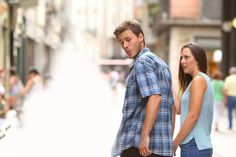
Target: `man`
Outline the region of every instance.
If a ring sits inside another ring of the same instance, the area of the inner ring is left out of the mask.
[[[120,128],[113,148],[112,157],[120,155],[120,157],[138,157],[145,156],[154,157],[173,156],[173,137],[172,139],[174,124],[174,111],[171,75],[167,65],[147,48],[145,46],[145,42],[143,30],[137,22],[131,21],[126,21],[115,29],[114,34],[122,47],[128,56],[130,58],[134,59],[134,63],[130,70],[127,80],[127,85],[123,110],[123,116]]]
[[[230,75],[229,76],[225,78],[224,89],[225,100],[225,104],[227,104],[228,112],[229,128],[231,130],[233,126],[232,123],[233,125],[232,118],[232,113],[233,111],[236,107],[236,67],[231,67],[229,70]]]

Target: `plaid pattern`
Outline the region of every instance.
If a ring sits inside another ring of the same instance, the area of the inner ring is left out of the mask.
[[[112,157],[120,155],[122,151],[128,148],[133,146],[138,147],[140,143],[141,139],[141,135],[142,127],[145,116],[145,112],[146,104],[148,100],[148,96],[156,94],[160,94],[162,97],[162,101],[159,110],[157,119],[153,128],[150,134],[150,143],[149,147],[152,153],[161,155],[166,156],[173,156],[173,150],[172,125],[172,106],[174,102],[173,99],[171,74],[166,63],[159,58],[151,52],[148,48],[144,48],[139,54],[135,60],[134,64],[130,71],[129,75],[127,79],[127,85],[123,109],[123,116],[121,124],[113,148],[112,153]]]

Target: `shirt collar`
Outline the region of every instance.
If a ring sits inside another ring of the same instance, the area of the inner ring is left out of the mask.
[[[139,53],[134,59],[134,62],[143,54],[148,51],[150,51],[150,49],[146,47],[142,49]]]

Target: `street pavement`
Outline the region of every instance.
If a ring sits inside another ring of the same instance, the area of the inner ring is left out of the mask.
[[[1,139],[0,142],[1,155],[5,157],[13,157],[17,156],[21,157],[34,156],[45,156],[49,155],[53,156],[55,155],[64,157],[65,156],[76,157],[81,154],[82,154],[88,157],[97,154],[97,157],[110,157],[110,151],[120,124],[122,114],[122,108],[125,89],[123,85],[119,85],[116,91],[111,91],[109,96],[111,99],[109,105],[103,105],[100,101],[99,97],[106,98],[102,95],[98,95],[93,102],[98,105],[94,105],[94,111],[89,111],[90,107],[81,108],[81,105],[77,104],[76,99],[68,100],[70,101],[60,100],[64,103],[60,103],[53,99],[47,99],[47,104],[42,104],[46,101],[41,100],[42,95],[44,98],[53,96],[51,92],[47,92],[41,95],[28,102],[26,115],[24,116],[25,120],[24,124],[21,129],[11,123],[13,127],[8,129],[6,136]],[[213,153],[213,157],[234,157],[234,149],[236,142],[236,123],[234,120],[234,126],[233,130],[227,130],[227,112],[225,110],[219,124],[219,132],[212,130],[212,141],[214,150]],[[97,119],[83,119],[89,112],[93,114]],[[94,127],[91,125],[86,125],[96,122],[96,134],[91,135]],[[177,115],[175,135],[179,129],[179,118]],[[111,113],[105,112],[94,112],[104,110],[98,107],[105,107]],[[100,149],[90,152],[89,145]],[[92,146],[91,143],[90,136],[94,138],[96,142]],[[61,95],[56,94],[56,97],[62,97],[64,92],[62,91]],[[177,157],[180,157],[179,148],[177,152]],[[58,111],[56,113],[48,112],[50,110]],[[66,103],[69,108],[62,108]],[[45,111],[46,105],[48,105],[47,109],[48,111]],[[76,93],[70,95],[75,97]],[[84,100],[82,104],[87,103]],[[40,109],[40,105],[44,107]],[[82,128],[86,126],[86,130]],[[66,90],[64,86],[62,88]],[[43,111],[43,114],[39,111]],[[95,136],[99,134],[99,137]]]
[[[214,150],[213,157],[232,157],[236,156],[234,153],[235,153],[236,139],[236,115],[234,115],[234,126],[232,130],[229,130],[228,127],[227,113],[226,109],[224,109],[224,113],[219,122],[219,131],[212,131],[212,138],[213,148]]]

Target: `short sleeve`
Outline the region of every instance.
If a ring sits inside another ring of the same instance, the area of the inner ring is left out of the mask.
[[[229,86],[229,85],[228,81],[229,83],[228,78],[226,78],[223,86],[224,88],[224,89],[228,90]]]
[[[158,84],[158,77],[154,68],[151,62],[147,62],[147,61],[142,60],[138,62],[137,62],[135,66],[136,80],[138,84],[140,93],[142,96],[143,97],[152,96],[150,95],[160,94],[160,88]]]

